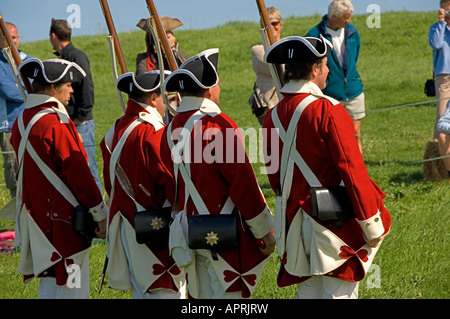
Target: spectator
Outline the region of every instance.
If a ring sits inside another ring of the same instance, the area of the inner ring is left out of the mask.
[[[73,93],[69,103],[66,107],[70,116],[82,138],[82,141],[88,155],[89,166],[96,182],[100,190],[102,189],[100,180],[98,174],[98,169],[95,155],[96,151],[95,136],[95,124],[93,115],[94,99],[94,85],[90,68],[90,64],[88,58],[84,52],[76,48],[71,41],[71,35],[72,31],[70,25],[64,20],[58,20],[52,19],[50,30],[50,41],[54,50],[56,50],[55,55],[59,56],[63,59],[77,63],[86,73],[86,77],[79,82],[73,84]]]
[[[440,154],[442,156],[446,156],[442,160],[445,168],[448,172],[448,176],[450,179],[450,121],[450,100],[445,111],[436,124],[436,128],[438,132],[438,142]]]
[[[2,51],[0,54],[0,145],[4,161],[3,165],[6,187],[9,189],[11,198],[15,197],[16,193],[16,176],[18,169],[16,157],[10,141],[12,126],[17,117],[24,109],[25,102],[9,64]],[[12,39],[17,49],[19,46],[19,35],[15,25],[7,22],[6,24]],[[3,50],[6,46],[6,41],[0,29],[0,49]],[[19,50],[19,54],[22,61],[26,60],[31,57]]]
[[[147,24],[148,19],[141,19],[137,25],[139,28],[146,32],[145,36],[146,52],[139,54],[136,59],[136,75],[159,68],[158,65],[158,58],[156,52],[155,43]],[[173,30],[183,25],[183,24],[179,19],[161,16],[161,19],[163,27],[165,31],[178,66],[188,59],[188,57],[185,52],[181,51],[174,35]],[[164,60],[164,69],[170,71],[166,58]]]
[[[438,22],[430,26],[428,38],[429,43],[433,50],[433,61],[435,85],[436,97],[438,99],[437,104],[436,123],[444,113],[448,102],[450,99],[450,0],[441,0],[438,16]],[[434,134],[434,138],[438,138],[439,133],[435,125]]]
[[[148,19],[141,19],[137,25],[139,28],[146,32],[145,37],[146,51],[137,55],[136,62],[136,75],[138,75],[151,70],[159,70],[157,51],[155,46],[155,42],[147,25]],[[161,19],[162,25],[166,33],[167,38],[171,47],[175,60],[178,66],[188,59],[187,54],[179,49],[179,46],[173,33],[173,30],[183,25],[183,24],[179,19],[162,16]],[[166,113],[164,117],[164,123],[167,124],[171,121],[174,115],[172,110],[176,111],[179,103],[179,99],[178,95],[172,92],[168,92],[167,98],[169,102],[170,108],[166,109]],[[170,71],[167,59],[162,51],[164,62],[164,70]]]
[[[328,59],[328,63],[329,73],[324,93],[340,101],[353,119],[355,136],[360,150],[362,153],[361,128],[361,121],[365,116],[365,98],[363,90],[363,86],[361,78],[356,68],[359,56],[361,43],[359,34],[357,30],[350,22],[354,8],[350,0],[333,0],[329,6],[327,15],[323,16],[322,21],[308,32],[306,36],[316,37],[323,36],[333,44],[333,50]]]
[[[260,90],[260,93],[263,97],[263,102],[268,106],[265,108],[257,108],[253,105],[251,105],[252,109],[252,113],[256,116],[260,124],[262,125],[265,115],[269,109],[273,108],[277,104],[279,100],[269,67],[263,60],[265,51],[262,41],[252,47],[251,51],[252,63],[252,67],[256,75],[256,81],[254,85],[256,90]],[[283,27],[283,20],[279,9],[275,7],[268,7],[267,10],[275,41],[280,40],[281,34]]]

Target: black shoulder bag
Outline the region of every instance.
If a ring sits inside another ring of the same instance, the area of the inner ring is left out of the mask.
[[[174,161],[174,168],[175,176],[178,176],[178,171],[181,173],[187,189],[186,202],[189,195],[192,199],[196,208],[199,213],[198,215],[192,215],[188,217],[188,245],[190,249],[205,249],[210,250],[213,259],[217,261],[217,252],[225,250],[237,248],[238,244],[238,235],[236,215],[232,214],[234,205],[229,197],[220,214],[211,215],[191,179],[190,175],[181,159],[181,155],[184,149],[184,145],[179,150],[180,159]],[[190,132],[195,122],[203,116],[198,110],[188,121],[183,128]],[[170,148],[173,149],[174,143],[171,137],[171,123],[169,126],[167,137]],[[190,139],[185,136],[182,142],[186,143]]]
[[[296,148],[294,141],[296,140],[297,132],[297,124],[302,112],[308,105],[316,100],[314,96],[310,95],[300,102],[293,115],[287,131],[285,132],[275,109],[272,113],[272,118],[276,127],[283,131],[279,133],[284,143],[281,164],[281,176],[283,176],[283,196],[288,196],[292,179],[293,167],[296,164],[309,184],[311,197],[311,216],[323,221],[336,221],[337,228],[340,228],[343,220],[350,218],[355,217],[352,204],[346,190],[345,186],[333,186],[327,187],[323,186],[303,159]]]

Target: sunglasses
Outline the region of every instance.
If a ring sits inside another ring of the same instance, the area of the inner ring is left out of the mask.
[[[276,26],[280,24],[280,21],[273,21],[270,23],[272,26]]]

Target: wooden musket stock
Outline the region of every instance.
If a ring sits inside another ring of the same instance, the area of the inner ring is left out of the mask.
[[[22,62],[18,50],[15,45],[10,34],[5,22],[1,13],[0,14],[0,27],[4,37],[5,37],[7,45],[10,48],[12,55],[17,68]],[[26,88],[28,93],[32,93],[32,89],[31,84],[29,80],[26,76],[21,75],[22,80],[25,87]]]
[[[271,27],[270,20],[268,16],[266,7],[264,1],[265,0],[256,0],[258,8],[260,15],[260,19],[261,27],[267,31],[267,37],[269,41],[268,45],[270,46],[274,44],[275,43],[275,39]]]
[[[174,71],[178,69],[178,67],[169,42],[161,21],[155,6],[152,0],[146,0],[148,9],[151,17],[153,18],[158,36],[165,56],[169,65],[170,71]]]
[[[258,8],[260,15],[260,22],[262,28],[265,32],[266,37],[265,50],[276,42],[274,36],[269,17],[268,16],[267,9],[265,5],[264,0],[256,0]],[[274,81],[278,81],[280,88],[284,85],[283,78],[283,73],[281,65],[276,64],[278,65],[274,65],[276,73],[278,79],[274,79]]]
[[[116,55],[122,74],[127,73],[127,69],[121,48],[118,38],[117,34],[108,5],[107,0],[99,0],[106,23],[113,43],[115,55]],[[98,293],[100,295],[104,282],[109,261],[108,255],[105,259],[99,286]],[[122,109],[125,113],[126,106],[124,105],[120,91],[117,90],[117,92]],[[113,61],[114,73],[116,77],[116,71],[115,66]]]

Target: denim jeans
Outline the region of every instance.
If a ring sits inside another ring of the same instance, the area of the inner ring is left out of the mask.
[[[98,186],[100,191],[102,191],[101,183],[98,174],[98,169],[95,156],[96,149],[95,138],[95,125],[94,120],[86,120],[82,124],[76,125],[76,129],[83,139],[83,145],[86,151],[88,158],[88,163],[92,174]]]
[[[436,128],[438,132],[442,132],[445,133],[450,134],[450,100],[445,111],[438,121],[437,120]]]
[[[11,132],[0,132],[0,147],[3,154],[3,158],[4,160],[3,165],[4,173],[4,177],[6,185],[10,192],[11,198],[16,197],[16,187],[17,183],[16,179],[16,175],[18,172],[18,166],[15,153],[13,148],[10,143]]]

